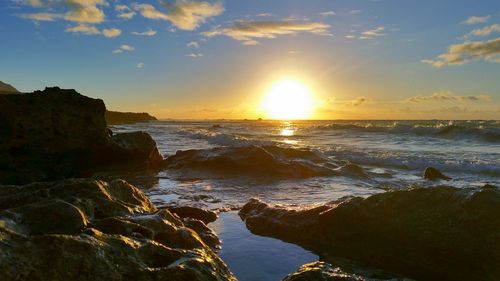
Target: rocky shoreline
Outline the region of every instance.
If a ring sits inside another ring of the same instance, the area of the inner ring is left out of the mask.
[[[329,176],[347,176],[368,178],[374,176],[356,165],[348,163],[329,163],[313,152],[272,146],[229,147],[183,151],[164,159],[151,136],[143,132],[115,134],[109,129],[105,117],[107,111],[103,101],[86,97],[73,90],[65,90],[56,87],[20,95],[0,95],[0,280],[237,280],[216,253],[221,241],[207,225],[217,219],[217,213],[187,206],[158,208],[136,187],[118,178],[129,173],[151,174],[168,168],[181,178],[203,177],[212,178],[244,177],[281,179]],[[283,280],[388,280],[406,276],[420,280],[500,280],[500,191],[494,186],[471,189],[438,186],[386,192],[365,198],[356,197],[343,199],[312,208],[269,205],[253,198],[238,212],[249,229],[256,234],[274,237],[297,244],[318,253],[324,261],[304,265]],[[336,266],[342,257],[395,274],[370,274]],[[450,179],[434,168],[424,171],[424,178],[431,180],[446,180]]]

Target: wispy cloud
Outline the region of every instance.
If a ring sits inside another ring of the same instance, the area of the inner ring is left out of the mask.
[[[202,33],[205,37],[226,36],[241,42],[246,45],[254,45],[258,44],[257,39],[265,38],[270,39],[275,38],[280,35],[285,35],[301,33],[309,33],[321,35],[331,35],[329,31],[330,25],[319,22],[297,21],[285,20],[283,21],[240,21],[236,22],[230,26],[224,27],[220,26],[215,28],[210,31],[204,32]]]
[[[124,44],[119,47],[119,48],[114,50],[113,53],[123,53],[124,51],[128,51],[128,52],[136,50],[135,49],[135,47],[125,44]]]
[[[324,11],[326,12],[321,12],[320,15],[321,16],[325,17],[330,16],[334,16],[336,13],[333,11]]]
[[[372,102],[372,99],[364,96],[360,96],[362,97],[357,97],[357,98],[347,103],[353,106],[358,106],[370,103]]]
[[[472,25],[476,24],[485,23],[490,19],[490,16],[488,15],[486,16],[472,16],[467,19],[461,23],[464,23],[462,24]]]
[[[142,62],[141,62],[137,64],[136,67],[136,68],[140,69],[144,68],[145,64]]]
[[[382,33],[385,29],[385,27],[384,26],[380,26],[363,32],[362,32],[360,37],[358,38],[361,39],[370,39],[376,37],[383,36],[386,34]]]
[[[408,102],[416,103],[427,102],[467,102],[488,101],[491,99],[490,96],[485,95],[481,95],[465,96],[455,95],[449,91],[440,91],[428,96],[417,96],[407,99]]]
[[[492,25],[484,27],[484,28],[475,29],[470,32],[469,35],[478,36],[487,36],[493,33],[500,32],[500,24],[492,24]]]
[[[121,30],[116,28],[112,28],[100,30],[96,27],[92,25],[88,25],[83,23],[78,24],[78,25],[66,28],[66,32],[76,33],[80,33],[86,35],[102,35],[108,38],[112,38],[121,35],[122,31]]]
[[[356,9],[354,10],[352,10],[348,12],[348,14],[353,15],[359,14],[362,13],[362,10]]]
[[[133,35],[142,36],[153,36],[157,34],[157,31],[150,29],[146,30],[148,31],[140,32],[134,32],[130,33]]]
[[[72,0],[50,1],[46,3],[35,0],[28,0],[26,1],[17,1],[18,3],[30,6],[36,8],[40,8],[44,10],[43,12],[20,14],[20,17],[36,21],[52,21],[60,19],[79,23],[92,24],[102,23],[105,19],[105,15],[101,7],[107,5],[106,0]],[[54,12],[55,8],[62,6],[68,11],[64,12]]]
[[[160,11],[150,4],[138,4],[134,5],[134,9],[138,11],[143,16],[150,19],[161,20],[165,20],[170,22],[177,28],[184,30],[193,30],[197,28],[209,18],[212,17],[217,16],[223,13],[224,9],[222,2],[218,1],[213,3],[204,1],[178,0],[173,3],[170,3],[163,0],[161,2],[166,11],[164,12]]]
[[[188,43],[185,45],[189,48],[199,48],[199,46],[198,42],[194,41]]]
[[[192,53],[185,55],[188,57],[195,58],[199,58],[203,56],[203,54],[199,53]]]
[[[136,13],[136,12],[126,5],[121,5],[121,4],[115,6],[115,10],[118,12],[117,17],[124,19],[130,19],[134,17]]]
[[[422,62],[426,63],[438,68],[449,65],[462,65],[472,60],[483,60],[496,63],[500,63],[500,36],[494,39],[486,41],[469,41],[462,43],[452,45],[448,47],[448,52],[437,56],[437,60],[422,60]]]

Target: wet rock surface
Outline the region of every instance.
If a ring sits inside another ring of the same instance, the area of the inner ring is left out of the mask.
[[[315,263],[306,264],[300,267],[297,272],[291,274],[284,278],[283,281],[363,281],[368,279],[356,275],[343,272],[340,268],[332,266],[326,263],[322,262],[313,262]]]
[[[155,142],[146,133],[138,133],[122,134],[112,137],[112,132],[108,129],[104,116],[106,110],[103,101],[99,99],[94,99],[81,95],[74,90],[65,90],[56,87],[21,95],[0,95],[0,183],[7,184],[23,184],[36,181],[46,181],[71,177],[89,176],[93,172],[117,164],[131,164],[144,166],[148,168],[160,164],[162,157],[156,148]]]
[[[207,244],[217,245],[218,239],[201,221],[191,219],[184,221],[167,210],[159,210],[135,187],[122,180],[107,182],[85,179],[72,179],[54,182],[37,183],[21,186],[0,186],[0,280],[212,280],[237,280]]]
[[[424,171],[423,177],[426,179],[431,180],[451,180],[451,178],[445,175],[440,171],[437,169],[433,167],[427,167]]]
[[[296,209],[283,206],[271,206],[255,199],[250,200],[240,211],[240,215],[252,232],[256,234],[270,236],[298,244],[317,253],[326,258],[330,256],[342,256],[378,268],[420,280],[500,280],[500,217],[500,192],[498,188],[460,189],[444,186],[382,193],[365,198],[356,197],[343,199],[314,208]]]
[[[165,161],[167,168],[174,171],[177,171],[180,177],[193,178],[229,178],[248,177],[268,179],[278,179],[282,178],[291,179],[303,178],[321,176],[330,176],[341,175],[341,172],[333,169],[339,167],[327,167],[326,160],[310,151],[287,148],[283,148],[276,146],[261,146],[249,145],[251,146],[231,147],[218,147],[210,149],[178,151],[175,155],[168,157]]]

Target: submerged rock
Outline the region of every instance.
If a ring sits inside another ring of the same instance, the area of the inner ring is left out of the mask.
[[[302,209],[291,209],[284,206],[271,206],[255,199],[249,201],[240,211],[240,215],[252,232],[261,235],[267,235],[295,243],[312,250],[325,257],[332,256],[346,257],[365,264],[421,280],[500,280],[500,216],[500,191],[496,189],[459,189],[451,187],[440,186],[436,187],[387,192],[364,198],[357,197],[344,199],[317,207]]]
[[[165,161],[168,169],[176,171],[182,176],[200,178],[222,178],[246,176],[259,179],[264,178],[300,178],[331,175],[338,175],[339,172],[321,165],[320,161],[326,161],[312,152],[293,149],[282,148],[275,146],[267,146],[263,147],[250,145],[252,146],[234,147],[219,147],[210,149],[179,151],[176,154],[169,157]]]
[[[206,244],[205,240],[215,245],[216,236],[209,237],[210,230],[200,221],[192,220],[189,224],[193,229],[167,210],[158,211],[146,197],[136,188],[121,180],[117,180],[109,183],[87,179],[73,179],[54,182],[38,183],[22,186],[0,186],[0,280],[141,280],[236,280],[226,266]],[[200,238],[198,231],[205,239]]]
[[[291,274],[284,278],[283,281],[363,281],[367,279],[356,275],[343,272],[340,268],[332,266],[326,263],[322,262],[316,262],[312,263],[306,264],[300,267],[297,272]]]
[[[144,133],[137,133],[118,135],[113,138],[104,118],[105,110],[104,102],[99,99],[94,99],[81,95],[74,90],[65,90],[56,87],[21,95],[0,95],[0,183],[7,184],[23,184],[35,181],[45,181],[73,177],[88,176],[95,171],[101,170],[113,165],[133,164],[148,167],[159,165],[162,159],[153,140]]]
[[[425,179],[432,180],[440,180],[438,179],[447,180],[451,180],[451,178],[443,174],[442,173],[442,172],[437,169],[433,167],[427,167],[424,172],[423,176]]]

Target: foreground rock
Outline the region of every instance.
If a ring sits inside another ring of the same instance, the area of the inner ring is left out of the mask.
[[[73,179],[47,183],[38,183],[22,186],[0,186],[0,280],[187,280],[236,280],[225,265],[203,241],[197,233],[176,216],[166,210],[158,211],[146,197],[136,188],[121,180],[117,180],[109,183],[83,179]],[[189,224],[198,226],[200,233],[206,232],[201,221],[189,220]]]
[[[242,208],[240,215],[245,221],[249,229],[256,234],[272,236],[301,245],[318,253],[327,259],[333,256],[346,257],[376,267],[421,280],[500,280],[500,212],[500,191],[496,188],[473,190],[441,186],[437,187],[388,192],[371,196],[365,199],[357,197],[341,200],[310,209],[291,209],[281,206],[270,206],[258,200],[253,199]]]
[[[137,165],[146,168],[151,168],[161,165],[163,159],[156,147],[156,143],[146,133],[136,133],[120,134],[113,136],[107,126],[104,118],[105,106],[102,100],[89,98],[79,94],[74,90],[63,90],[56,87],[21,95],[0,95],[0,183],[9,184],[21,184],[36,181],[44,181],[72,177],[88,176],[95,171],[117,164]]]
[[[356,275],[343,272],[340,268],[332,266],[326,263],[322,262],[313,262],[315,263],[306,264],[300,267],[297,272],[291,274],[284,278],[283,281],[363,281],[367,279]]]
[[[248,145],[250,146],[232,147],[218,147],[210,149],[179,151],[165,160],[167,168],[176,172],[180,177],[197,178],[222,178],[249,177],[253,179],[280,179],[301,178],[321,176],[345,176],[366,177],[367,175],[363,172],[361,167],[351,164],[345,165],[345,163],[341,164],[332,163],[318,155],[313,151],[279,147],[277,146],[262,146]]]
[[[157,118],[147,113],[142,113],[122,112],[110,111],[106,111],[105,114],[105,118],[108,125],[131,124],[137,123],[140,122],[146,122],[153,121],[157,120]]]

